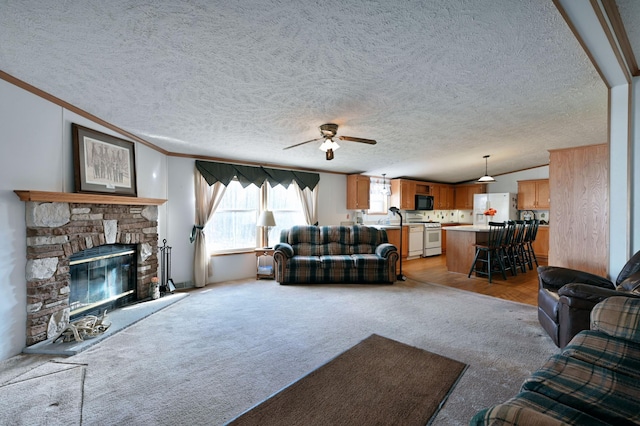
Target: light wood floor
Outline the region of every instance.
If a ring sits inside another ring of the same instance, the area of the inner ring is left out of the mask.
[[[424,282],[429,282],[483,294],[499,298],[537,306],[538,278],[534,263],[534,269],[514,276],[507,272],[507,281],[500,276],[491,278],[493,283],[489,284],[487,277],[477,277],[473,275],[469,278],[464,274],[448,272],[446,266],[446,255],[442,255],[410,260],[402,260],[402,273],[409,278]]]

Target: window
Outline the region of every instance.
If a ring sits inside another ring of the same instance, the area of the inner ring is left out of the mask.
[[[371,178],[370,183],[370,207],[366,214],[388,214],[388,203],[390,191],[390,183],[383,179]]]
[[[228,185],[221,202],[213,216],[204,229],[209,253],[232,252],[238,252],[252,250],[256,247],[266,245],[260,230],[256,225],[262,205],[273,211],[275,220],[277,226],[269,228],[269,244],[273,245],[279,241],[280,230],[298,224],[305,224],[302,207],[294,186],[290,185],[288,189],[280,185],[272,188],[266,183],[260,189],[253,184],[243,188],[237,180],[233,180]]]
[[[280,241],[280,231],[291,227],[294,225],[300,225],[306,223],[300,199],[297,193],[297,188],[292,184],[287,188],[281,185],[278,185],[272,188],[269,184],[265,184],[266,190],[266,201],[267,209],[273,211],[276,226],[269,229],[268,244],[272,246]],[[264,240],[263,244],[268,243]]]
[[[206,236],[207,246],[209,253],[225,251],[237,251],[255,248],[257,230],[256,225],[260,203],[260,188],[253,185],[243,188],[238,181],[234,180],[229,183],[219,206],[211,219],[207,224],[204,231]]]

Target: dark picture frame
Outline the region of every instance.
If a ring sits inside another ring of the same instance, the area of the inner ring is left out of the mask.
[[[137,196],[135,160],[135,143],[72,123],[73,151],[75,187],[75,192],[96,193],[129,196]]]

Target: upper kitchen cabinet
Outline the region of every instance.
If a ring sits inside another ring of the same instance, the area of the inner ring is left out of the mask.
[[[434,198],[434,209],[453,209],[455,202],[455,190],[453,186],[449,185],[432,185],[432,194]]]
[[[395,206],[402,210],[413,210],[415,206],[416,184],[417,182],[405,179],[391,179],[391,187],[390,206]]]
[[[518,181],[518,210],[548,210],[550,207],[550,200],[549,179],[537,179],[535,180],[528,180]]]
[[[370,190],[370,180],[369,176],[359,175],[355,174],[353,175],[347,175],[347,209],[352,210],[366,210],[370,208],[369,196]]]
[[[477,194],[486,193],[486,184],[481,184],[476,183],[472,184],[467,184],[455,185],[454,209],[473,209],[474,195]]]

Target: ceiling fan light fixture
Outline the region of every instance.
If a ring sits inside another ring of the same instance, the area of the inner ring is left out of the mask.
[[[320,145],[319,149],[326,152],[329,150],[333,150],[334,151],[340,148],[340,146],[330,138],[326,138],[324,142]]]
[[[334,157],[334,151],[330,148],[326,150],[326,160],[332,160]]]
[[[488,174],[488,159],[491,155],[486,155],[483,157],[485,160],[485,175],[481,177],[476,181],[479,183],[486,183],[495,182],[495,179],[489,175]]]

